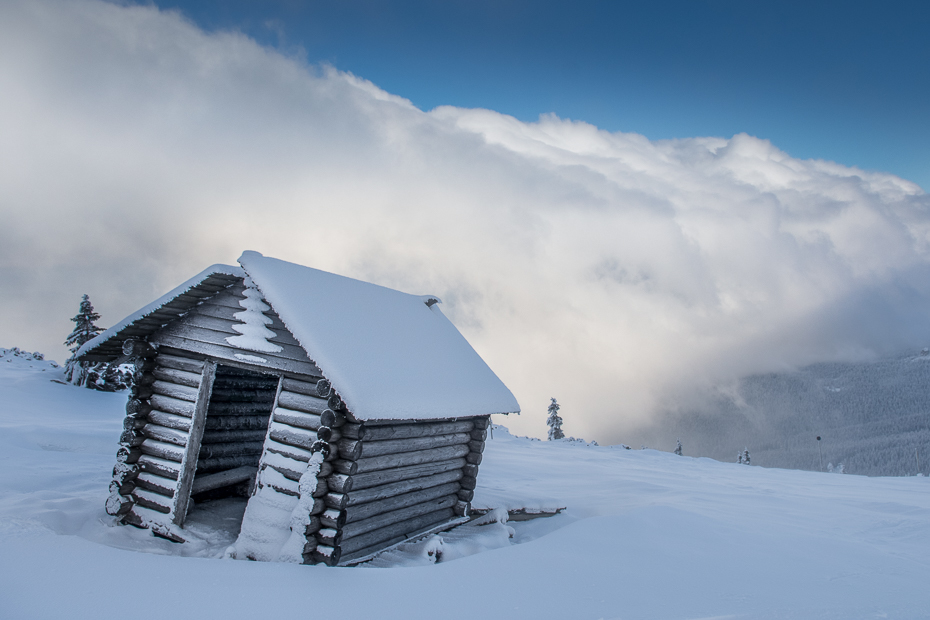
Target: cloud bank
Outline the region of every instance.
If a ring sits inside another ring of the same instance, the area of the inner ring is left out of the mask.
[[[443,107],[426,112],[356,76],[287,56],[235,33],[205,33],[178,15],[144,7],[78,0],[3,3],[0,16],[0,278],[4,293],[0,342],[65,356],[61,346],[82,293],[89,293],[107,326],[214,262],[232,262],[246,249],[444,300],[444,310],[514,392],[525,413],[507,422],[516,432],[543,435],[548,398],[561,401],[568,434],[613,442],[694,387],[818,361],[862,359],[930,342],[930,200],[918,186],[895,176],[791,157],[768,142],[747,135],[656,141],[547,115],[530,124],[490,111]]]

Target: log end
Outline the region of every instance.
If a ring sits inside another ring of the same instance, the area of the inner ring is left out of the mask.
[[[141,449],[137,448],[129,448],[124,446],[119,449],[117,453],[117,463],[133,464],[137,462],[142,453]]]
[[[117,492],[112,492],[106,501],[105,508],[107,514],[116,517],[120,517],[128,513],[134,504],[131,498],[122,496]]]
[[[344,406],[343,402],[339,395],[334,392],[328,397],[328,408],[335,412],[342,410]]]
[[[341,550],[337,547],[333,547],[322,545],[318,545],[316,549],[310,554],[312,562],[321,563],[331,566],[336,566],[338,563],[341,556]]]
[[[455,515],[461,517],[468,517],[470,513],[470,503],[465,501],[458,501],[453,508]]]
[[[331,427],[324,424],[317,431],[317,437],[320,441],[329,442],[333,436],[333,432]]]
[[[131,338],[124,341],[122,347],[122,351],[125,356],[132,358],[151,358],[155,356],[157,352],[150,344],[136,338]]]

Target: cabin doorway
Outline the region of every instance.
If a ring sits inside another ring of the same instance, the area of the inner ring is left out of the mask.
[[[231,538],[230,545],[238,535],[247,502],[255,482],[280,378],[276,376],[223,365],[217,365],[191,492],[191,501],[185,523],[185,530],[216,530],[215,535]]]

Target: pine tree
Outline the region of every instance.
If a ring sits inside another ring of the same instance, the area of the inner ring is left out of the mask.
[[[674,454],[681,456],[682,454],[682,445],[679,437],[677,441],[677,445],[675,451],[674,449]]]
[[[744,464],[749,465],[751,464],[751,460],[748,448],[744,448],[744,450],[742,454],[741,455],[742,461],[740,461]]]
[[[555,398],[551,398],[551,403],[548,408],[549,415],[547,419],[547,424],[549,427],[548,436],[548,440],[556,440],[564,438],[564,435],[561,428],[562,419],[558,414],[560,407]]]
[[[77,351],[86,343],[105,330],[94,323],[101,317],[95,312],[89,296],[84,294],[80,306],[79,313],[71,319],[75,324],[75,328],[65,341],[66,345],[70,347],[72,355],[67,361],[65,367],[65,379],[75,385],[110,392],[125,389],[131,386],[132,378],[132,372],[129,367],[105,363],[78,362],[75,358]]]
[[[80,306],[79,313],[71,319],[75,324],[75,328],[63,344],[70,347],[72,355],[65,364],[65,379],[77,386],[87,385],[88,374],[93,364],[85,362],[78,362],[74,356],[81,346],[95,337],[104,330],[93,323],[101,317],[95,312],[88,295],[84,294]]]
[[[738,456],[737,463],[739,464],[743,464],[743,452],[739,451],[738,452]]]

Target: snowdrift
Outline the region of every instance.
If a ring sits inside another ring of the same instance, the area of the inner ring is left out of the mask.
[[[460,528],[386,553],[366,567],[336,568],[219,559],[236,534],[221,527],[237,519],[232,506],[196,505],[187,529],[194,540],[181,546],[128,526],[117,527],[103,509],[126,396],[95,392],[57,383],[61,371],[53,363],[0,348],[0,618],[77,618],[90,617],[185,618],[317,615],[322,617],[571,618],[927,618],[929,608],[930,478],[876,478],[749,467],[659,452],[517,438],[499,426],[488,441],[475,507],[544,509],[565,505],[569,509],[552,518]]]

